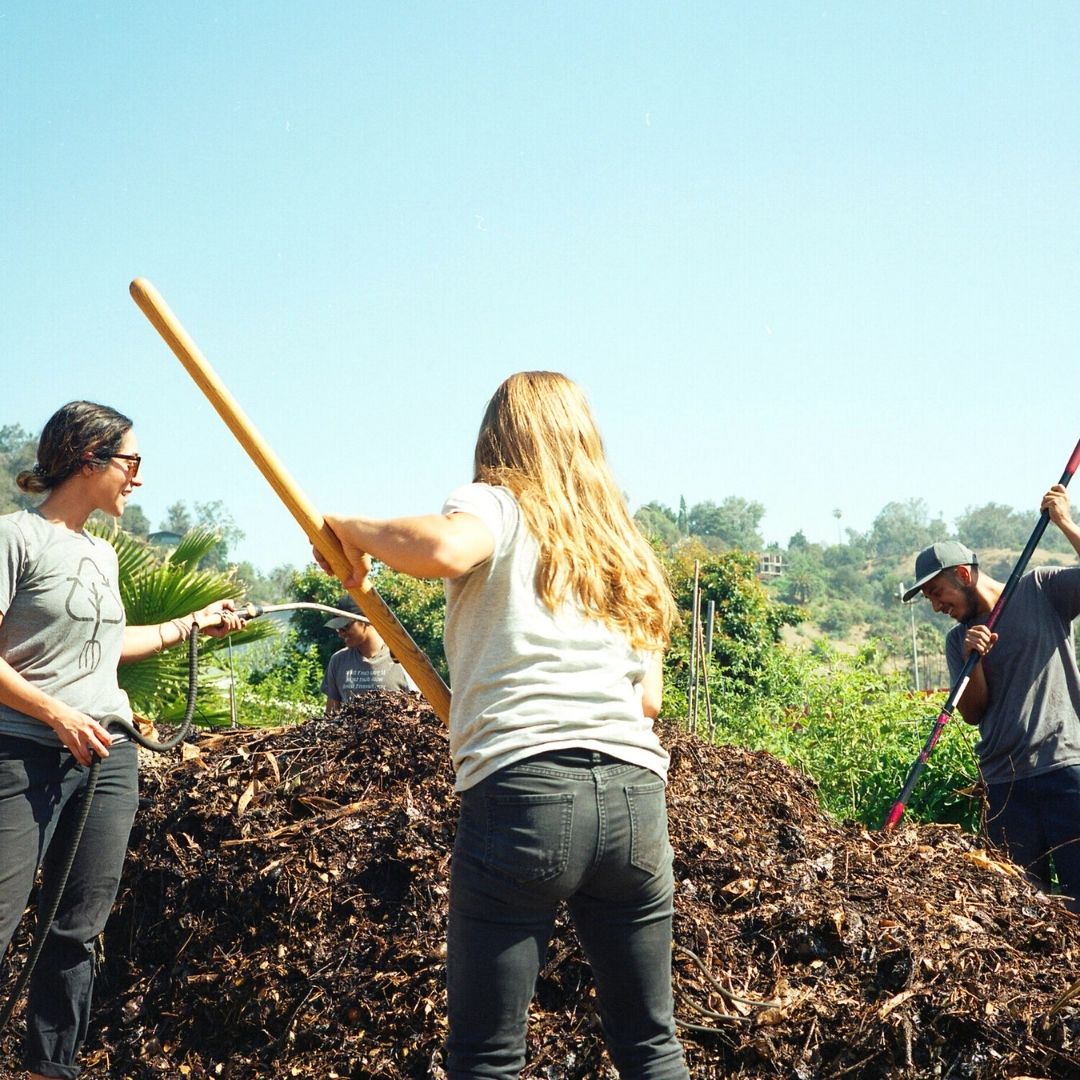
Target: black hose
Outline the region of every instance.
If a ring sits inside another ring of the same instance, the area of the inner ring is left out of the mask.
[[[26,986],[39,959],[49,932],[54,921],[78,850],[97,786],[102,759],[92,751],[87,781],[69,849],[48,904],[42,908],[30,953],[0,1015],[0,1034],[5,1030],[20,996]],[[193,620],[189,639],[188,663],[189,674],[186,710],[180,726],[174,734],[164,741],[153,740],[143,735],[129,722],[118,716],[110,716],[104,722],[105,727],[119,728],[138,744],[155,752],[165,752],[178,746],[188,734],[193,719],[196,701],[198,661],[198,626]]]

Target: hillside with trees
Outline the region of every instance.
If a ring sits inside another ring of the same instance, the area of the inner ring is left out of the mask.
[[[810,542],[801,530],[792,535],[786,547],[763,545],[760,526],[765,510],[761,503],[731,496],[718,503],[710,501],[687,507],[683,499],[677,512],[655,501],[638,509],[634,519],[661,550],[670,553],[692,542],[711,552],[741,550],[759,556],[758,575],[774,600],[797,608],[798,614],[784,640],[809,647],[823,640],[849,651],[871,642],[893,670],[907,669],[915,683],[913,660],[918,657],[918,688],[941,687],[949,682],[943,654],[944,635],[954,623],[920,600],[906,606],[899,601],[903,585],[911,583],[916,552],[944,537],[960,539],[979,554],[981,564],[994,578],[1007,579],[1037,520],[1035,516],[998,503],[966,508],[951,526],[939,516],[931,516],[923,499],[887,502],[864,534],[847,528],[845,541],[832,544]],[[1031,565],[1050,562],[1075,563],[1076,557],[1061,533],[1048,528]]]
[[[952,525],[930,514],[922,499],[887,502],[864,534],[849,528],[837,543],[812,542],[799,530],[784,547],[762,543],[763,503],[737,495],[671,508],[654,501],[640,507],[634,516],[666,566],[682,617],[665,660],[665,716],[685,722],[713,742],[765,749],[806,771],[818,783],[821,802],[833,815],[878,823],[926,734],[926,716],[938,703],[933,694],[948,683],[942,644],[951,622],[922,601],[902,606],[898,593],[912,577],[915,552],[937,539],[956,535],[977,550],[988,572],[1005,579],[1034,522],[1027,515],[996,503],[965,509]],[[155,531],[137,503],[128,505],[115,537],[165,553],[200,537],[199,560],[190,569],[222,576],[232,594],[264,605],[292,601],[335,604],[341,585],[312,568],[278,567],[265,573],[233,556],[244,535],[220,499],[192,506],[174,501]],[[281,624],[282,634],[228,655],[235,713],[241,723],[260,724],[268,708],[300,718],[321,711],[320,679],[329,655],[340,644],[318,612],[300,611]],[[979,805],[963,793],[975,780],[970,730],[957,723],[959,734],[943,742],[910,813],[925,820],[951,820],[974,826]],[[448,677],[441,643],[445,603],[441,583],[418,581],[376,566],[376,588],[444,677]],[[0,513],[33,504],[15,485],[14,476],[33,462],[36,439],[18,424],[0,428]],[[1050,528],[1034,561],[1076,561],[1060,534]],[[707,642],[695,617],[710,617]],[[108,536],[113,522],[100,522]]]

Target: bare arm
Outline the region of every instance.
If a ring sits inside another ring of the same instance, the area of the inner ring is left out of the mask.
[[[1056,484],[1045,494],[1040,505],[1040,510],[1046,510],[1051,520],[1066,537],[1076,553],[1080,557],[1080,529],[1072,519],[1070,511],[1070,503],[1066,489],[1063,484]]]
[[[103,758],[108,756],[111,737],[105,727],[92,718],[42,691],[26,680],[6,661],[0,658],[0,700],[4,705],[41,722],[54,730],[61,741],[81,765],[90,766],[93,752]]]
[[[964,721],[976,727],[982,722],[989,704],[989,689],[981,662],[972,669],[968,685],[956,704]],[[987,629],[986,625],[972,626],[966,633],[963,648],[963,656],[965,663],[972,651],[977,651],[984,656],[988,653],[999,636]]]
[[[420,578],[457,578],[490,557],[494,549],[494,537],[479,518],[467,513],[455,513],[448,515],[436,514],[381,520],[355,516],[326,515],[324,519],[341,543],[347,560],[353,569],[353,575],[343,581],[350,586],[360,585],[367,572],[366,556],[374,557],[393,569]],[[317,551],[316,560],[328,572],[329,566]]]
[[[235,603],[231,600],[215,602],[186,616],[163,623],[125,627],[120,663],[130,663],[164,651],[188,640],[193,622],[197,624],[200,632],[217,638],[242,628],[245,620],[235,609]]]
[[[662,653],[657,652],[652,655],[644,677],[642,681],[642,708],[645,718],[656,719],[660,714],[663,690]]]

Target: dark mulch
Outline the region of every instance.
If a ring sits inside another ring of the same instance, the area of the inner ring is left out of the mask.
[[[147,771],[122,893],[108,931],[93,1027],[84,1057],[86,1078],[215,1077],[441,1078],[444,1027],[443,942],[449,859],[456,811],[444,729],[428,708],[407,695],[370,698],[332,721],[317,718],[298,728],[205,735],[186,759]],[[1080,1077],[1080,1012],[1061,997],[1080,975],[1080,921],[958,829],[907,825],[888,837],[824,818],[809,780],[766,754],[711,746],[668,726],[662,733],[672,753],[669,804],[677,877],[675,978],[682,1033],[693,1078],[916,1078]],[[613,1077],[597,1026],[588,971],[570,928],[560,922],[533,1006],[527,1079],[568,1080]],[[4,1061],[13,1062],[18,1018],[0,1045]],[[25,930],[12,951],[15,967],[25,953]]]

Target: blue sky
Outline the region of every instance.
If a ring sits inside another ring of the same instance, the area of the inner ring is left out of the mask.
[[[766,540],[836,540],[837,524],[865,531],[886,502],[918,497],[947,519],[990,501],[1035,509],[1080,436],[1080,97],[1076,92],[1080,7],[1071,3],[713,3],[0,4],[0,293],[1,421],[37,429],[62,401],[84,396],[120,407],[137,421],[146,483],[137,499],[156,526],[172,501],[223,501],[247,535],[237,553],[264,569],[309,557],[304,535],[127,294],[133,277],[152,280],[314,506],[383,516],[437,510],[448,490],[469,478],[472,444],[486,398],[510,371],[539,367],[563,370],[586,387],[630,505],[743,497],[764,503]]]

